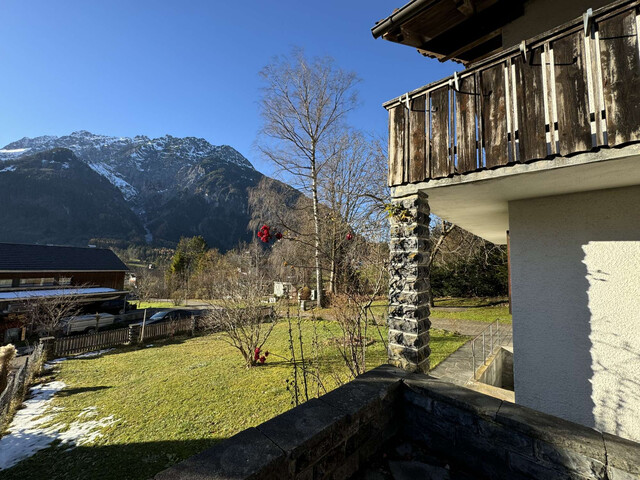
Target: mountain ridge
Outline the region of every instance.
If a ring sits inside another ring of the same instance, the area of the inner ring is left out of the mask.
[[[26,137],[8,144],[0,150],[0,178],[22,170],[21,161],[40,155],[40,162],[47,162],[47,155],[61,155],[58,150],[66,150],[78,160],[118,190],[128,210],[135,215],[143,232],[144,241],[165,246],[177,243],[180,236],[203,235],[210,245],[225,251],[252,236],[247,230],[250,217],[248,206],[248,191],[266,177],[255,169],[249,161],[229,145],[216,146],[201,138],[193,137],[178,138],[167,135],[153,139],[142,135],[131,137],[111,137],[80,130],[64,136],[52,136]],[[39,174],[30,160],[29,176],[18,176],[28,190],[30,180],[35,183],[35,177],[44,176],[44,166]],[[89,188],[94,188],[97,180],[84,172]],[[299,192],[285,185],[285,189],[293,198],[299,196]],[[11,234],[0,234],[0,240],[11,240]],[[128,240],[123,230],[115,239]],[[72,190],[78,193],[78,186],[72,184]],[[21,196],[14,189],[13,195]],[[34,237],[33,242],[43,241]],[[137,232],[134,241],[139,241]],[[121,209],[122,202],[116,202]],[[137,227],[130,231],[140,231]]]

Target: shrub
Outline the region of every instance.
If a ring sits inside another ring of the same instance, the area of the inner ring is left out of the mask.
[[[7,385],[11,362],[15,357],[16,353],[16,349],[13,345],[9,344],[0,348],[0,393],[3,392]]]
[[[311,290],[308,286],[304,286],[300,291],[300,300],[310,300],[311,296]]]

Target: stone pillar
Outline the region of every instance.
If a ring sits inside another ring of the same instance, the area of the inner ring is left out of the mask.
[[[144,340],[141,337],[141,329],[142,329],[141,325],[137,325],[133,324],[129,326],[128,339],[128,343],[131,345],[137,344]]]
[[[392,365],[414,372],[429,372],[429,342],[429,267],[427,266],[429,253],[429,207],[426,194],[419,192],[414,194],[392,198],[390,236],[390,280],[388,325],[389,329],[389,361]]]
[[[40,342],[43,346],[43,361],[46,362],[51,360],[55,358],[55,337],[51,336],[45,337],[40,338]]]

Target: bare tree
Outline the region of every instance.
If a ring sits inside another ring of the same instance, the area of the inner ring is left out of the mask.
[[[329,291],[337,294],[338,272],[341,260],[356,232],[374,241],[386,227],[381,221],[384,217],[384,203],[388,195],[386,188],[380,189],[380,185],[387,185],[385,180],[387,165],[386,158],[381,155],[377,143],[357,130],[345,130],[337,143],[337,151],[326,164],[319,176],[320,197],[328,209],[328,214],[324,216],[329,244],[326,248],[330,260],[329,275]]]
[[[331,160],[338,150],[337,143],[346,115],[356,106],[357,98],[354,87],[357,82],[356,74],[339,69],[330,58],[307,59],[301,50],[296,50],[288,57],[276,59],[262,70],[261,75],[265,83],[260,103],[263,125],[259,147],[263,154],[280,168],[283,173],[304,192],[311,195],[314,224],[313,232],[317,298],[319,306],[323,304],[323,279],[321,263],[321,226],[318,187],[318,177],[326,162]]]
[[[28,324],[37,331],[46,335],[53,335],[60,327],[63,319],[77,315],[81,310],[81,302],[77,291],[83,287],[77,286],[61,289],[60,294],[48,297],[34,297],[25,301],[25,316]]]
[[[236,267],[221,256],[216,265],[212,265],[209,279],[210,283],[205,295],[211,306],[210,310],[201,321],[204,328],[211,331],[222,332],[223,339],[240,352],[248,369],[261,361],[263,355],[262,350],[271,333],[276,321],[272,309],[262,302],[265,292],[265,282],[261,277],[251,272],[247,273],[240,272]]]
[[[147,302],[153,298],[163,298],[164,289],[162,273],[157,270],[150,270],[147,268],[141,269],[136,273],[136,280],[133,289],[139,300],[139,302]]]

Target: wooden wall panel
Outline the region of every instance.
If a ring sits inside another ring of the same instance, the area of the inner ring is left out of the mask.
[[[457,153],[458,163],[457,167],[458,173],[465,173],[477,170],[476,119],[476,103],[477,99],[476,80],[474,75],[459,80],[459,90],[456,94],[456,133]]]
[[[426,123],[426,95],[422,95],[412,100],[411,105],[411,110],[409,114],[410,141],[409,150],[409,165],[408,180],[410,183],[424,181],[427,177],[427,161],[428,157],[427,146]]]
[[[404,105],[400,104],[389,110],[389,186],[401,185],[403,182],[405,158],[405,133],[406,109]]]
[[[632,141],[640,140],[640,59],[636,27],[636,11],[629,11],[604,20],[598,24],[600,44],[602,76],[604,95],[606,108],[608,145],[613,146]]]
[[[482,114],[482,122],[483,142],[485,153],[485,164],[487,168],[505,165],[509,162],[508,147],[507,114],[504,64],[501,63],[481,72]]]
[[[443,87],[431,92],[431,145],[430,152],[431,178],[437,178],[445,177],[450,174],[449,143],[449,91],[448,87]]]
[[[542,74],[542,53],[543,47],[539,47],[527,53],[527,60],[522,56],[518,56],[513,60],[515,67],[516,98],[518,126],[517,136],[519,145],[520,161],[524,162],[547,157],[546,127],[544,109],[544,94]]]
[[[554,57],[555,81],[559,142],[560,154],[565,155],[590,150],[592,146],[588,93],[584,34],[581,30],[553,42],[552,45]]]

